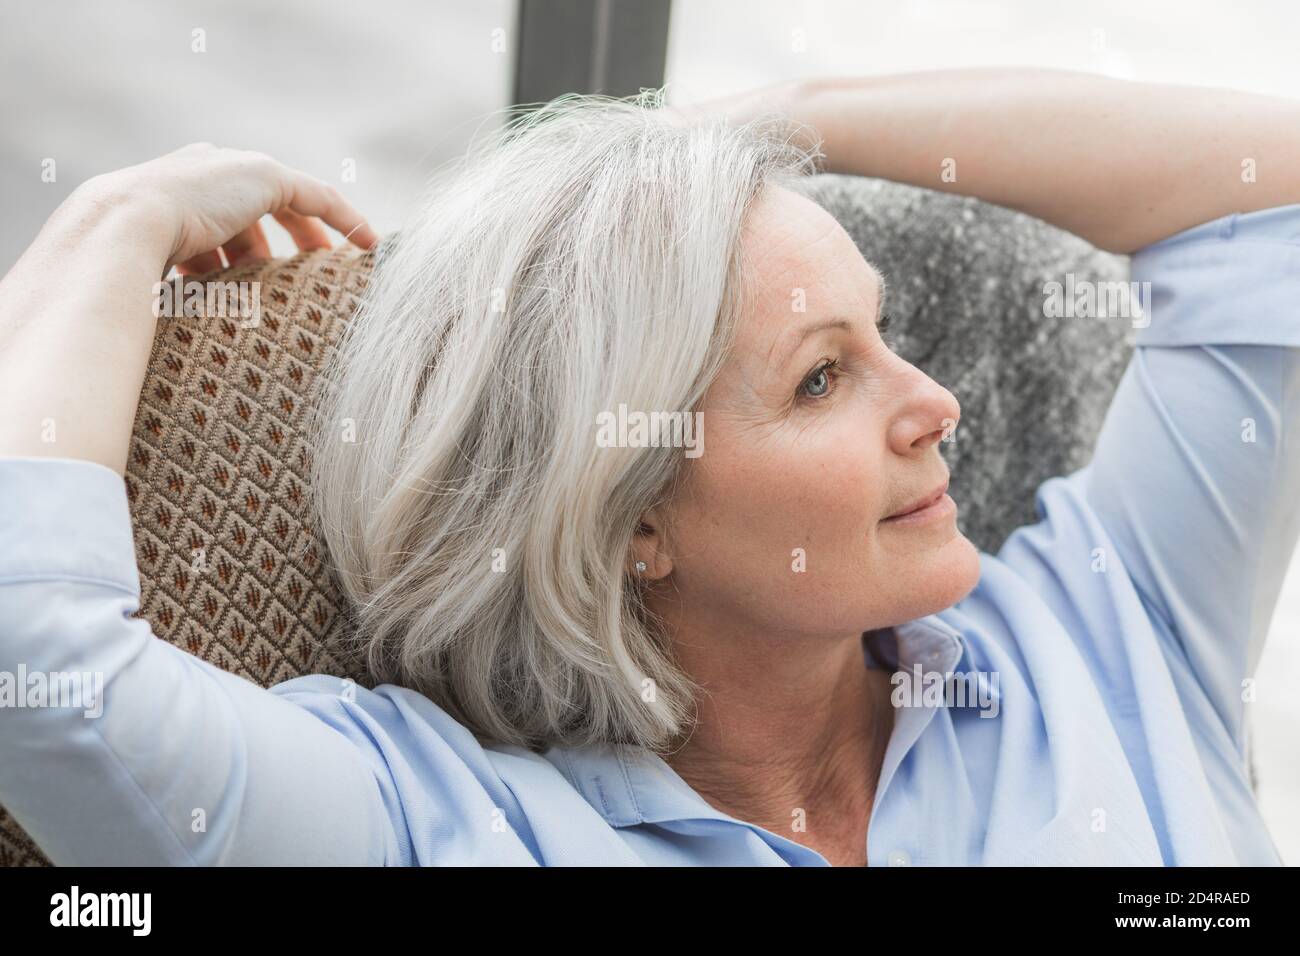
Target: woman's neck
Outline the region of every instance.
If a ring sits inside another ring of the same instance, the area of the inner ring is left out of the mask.
[[[679,662],[703,689],[696,724],[665,761],[714,808],[790,839],[813,846],[865,846],[866,829],[893,722],[888,672],[866,668],[860,636],[833,640],[775,640],[733,635],[690,640],[679,633],[675,645]]]

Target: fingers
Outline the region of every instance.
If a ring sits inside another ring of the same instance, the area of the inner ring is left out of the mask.
[[[272,255],[264,230],[259,220],[235,235],[218,249],[206,252],[176,266],[181,275],[199,275],[251,262],[270,259]],[[271,214],[287,230],[300,252],[332,248],[332,242],[320,219],[286,207]],[[358,215],[357,219],[365,231],[355,228],[350,240],[366,249],[378,239]],[[336,221],[347,223],[347,218],[335,216]],[[309,204],[307,208],[320,208]]]
[[[181,219],[176,228],[178,240],[169,258],[183,275],[201,274],[272,257],[260,219],[268,212],[287,231],[300,251],[329,250],[333,245],[326,225],[336,230],[357,247],[368,250],[379,242],[377,234],[335,187],[283,164],[264,153],[224,149],[205,144],[193,144],[155,162],[161,164],[160,179],[172,184]]]
[[[332,244],[326,231],[319,220],[303,215],[291,208],[286,207],[273,213],[273,217],[283,226],[293,239],[299,250],[304,252],[316,249],[330,249]]]
[[[378,236],[356,209],[349,203],[339,190],[316,178],[286,166],[263,153],[248,153],[261,167],[279,178],[287,200],[280,208],[272,211],[272,215],[290,234],[301,251],[331,248],[332,244],[321,223],[328,225],[343,235],[346,240],[363,249],[369,249],[379,242]]]
[[[201,275],[220,270],[225,267],[219,252],[215,250],[211,250],[176,265],[177,270],[182,276],[193,275]]]
[[[221,247],[229,266],[233,267],[248,262],[270,259],[271,254],[269,245],[259,220],[224,243]]]
[[[378,242],[378,236],[361,215],[351,205],[338,190],[318,180],[303,175],[295,184],[294,192],[289,205],[294,211],[305,216],[318,218],[342,234],[344,238],[363,249],[369,249]]]
[[[269,245],[259,220],[221,245],[220,251],[211,250],[177,265],[178,272],[182,275],[200,275],[243,264],[248,262],[269,259],[271,255]],[[225,260],[223,264],[222,257],[223,252]]]

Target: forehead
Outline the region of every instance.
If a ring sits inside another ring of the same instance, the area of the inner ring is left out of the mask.
[[[883,279],[862,256],[851,238],[829,212],[813,201],[781,187],[771,187],[758,197],[750,208],[741,236],[747,269],[746,292],[751,310],[789,321],[813,316],[830,309],[870,315]],[[802,299],[808,315],[802,317],[795,304]]]

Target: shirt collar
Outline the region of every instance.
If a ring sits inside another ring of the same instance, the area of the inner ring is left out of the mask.
[[[552,749],[544,755],[560,769],[591,806],[613,827],[623,827],[674,820],[711,819],[739,822],[711,806],[697,793],[658,755],[646,749],[627,745],[597,743],[580,747]]]
[[[924,671],[964,672],[972,668],[969,644],[963,634],[933,614],[895,626],[866,632],[863,636],[864,655],[867,665],[882,668],[911,670],[918,663]]]
[[[681,820],[716,820],[746,826],[763,835],[767,832],[717,810],[692,789],[661,757],[647,749],[626,745],[599,743],[579,747],[552,747],[544,756],[559,768],[593,808],[614,828]],[[863,636],[864,661],[868,665],[910,670],[918,663],[924,671],[961,673],[971,668],[970,650],[964,635],[934,614],[887,629],[866,632]]]

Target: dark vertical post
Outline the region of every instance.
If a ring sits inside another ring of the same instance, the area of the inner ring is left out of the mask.
[[[664,82],[671,0],[519,0],[516,36],[516,65],[514,83],[514,105],[545,102],[565,93],[598,93],[619,97],[637,93],[642,87],[660,87]]]

